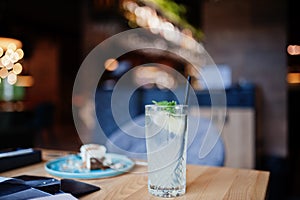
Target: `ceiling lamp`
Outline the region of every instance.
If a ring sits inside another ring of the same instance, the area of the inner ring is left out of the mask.
[[[17,76],[21,73],[23,68],[19,61],[23,58],[24,54],[23,50],[21,49],[22,47],[22,42],[16,39],[0,37],[0,82],[4,79],[6,78],[8,83],[12,85],[16,83],[17,81]]]

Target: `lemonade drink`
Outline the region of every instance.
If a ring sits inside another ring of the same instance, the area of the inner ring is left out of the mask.
[[[156,105],[146,105],[145,110],[146,138],[148,165],[148,189],[150,193],[156,196],[167,197],[172,197],[184,194],[186,189],[186,157],[187,135],[187,106],[185,105],[162,106]]]

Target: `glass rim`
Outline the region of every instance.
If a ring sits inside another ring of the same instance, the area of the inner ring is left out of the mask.
[[[148,107],[188,107],[188,105],[187,104],[183,104],[171,105],[161,105],[151,104],[147,104],[145,105],[146,109]]]

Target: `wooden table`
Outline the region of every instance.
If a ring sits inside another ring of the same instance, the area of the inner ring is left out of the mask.
[[[207,200],[212,199],[228,199],[232,200],[237,199],[254,199],[256,200],[265,199],[269,180],[269,172],[263,171],[240,169],[218,167],[214,167],[191,165],[187,165],[187,193],[180,197],[175,198],[178,199],[203,199]],[[79,180],[92,184],[100,186],[101,190],[82,197],[81,199],[128,199],[132,200],[149,199],[161,199],[148,194],[147,187],[147,166],[136,165],[130,173],[128,173],[114,177],[109,178],[86,180]],[[1,173],[0,176],[10,177],[20,175],[35,175],[52,177],[44,169],[45,162]],[[49,159],[53,152],[50,154],[48,150],[47,153],[43,152],[43,157],[45,161]],[[58,151],[56,155],[61,155]]]

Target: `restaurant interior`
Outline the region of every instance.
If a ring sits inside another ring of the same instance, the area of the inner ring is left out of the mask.
[[[179,26],[184,34],[188,35],[201,44],[219,69],[224,82],[227,104],[224,129],[225,152],[229,150],[232,157],[225,160],[225,166],[270,171],[268,199],[300,199],[299,147],[298,124],[300,88],[300,29],[297,23],[300,19],[296,0],[242,0],[164,0],[63,0],[42,1],[34,0],[0,0],[0,47],[8,37],[16,44],[15,53],[20,49],[19,60],[13,62],[14,66],[5,73],[2,65],[0,71],[0,151],[12,148],[34,148],[78,151],[85,141],[77,132],[90,130],[80,130],[74,122],[74,106],[87,103],[79,96],[74,95],[74,83],[84,60],[96,46],[111,37],[125,31],[141,28],[150,31],[144,20],[159,16],[171,26]],[[158,51],[153,52],[149,51],[136,50],[112,59],[98,67],[104,72],[98,79],[96,97],[96,108],[97,118],[105,134],[115,131],[117,125],[113,120],[110,104],[114,87],[124,74],[135,68],[130,84],[143,85],[143,81],[160,76],[165,87],[160,87],[159,83],[145,85],[134,92],[129,107],[131,116],[136,116],[144,112],[144,104],[151,103],[151,100],[170,100],[175,98],[168,88],[177,88],[182,94],[185,87],[179,87],[181,79],[176,77],[174,70],[183,76],[192,75],[191,86],[197,95],[200,112],[205,114],[210,105],[209,90],[184,59]],[[203,73],[207,82],[214,81],[214,76],[209,72],[210,66],[205,66],[207,71]],[[146,16],[136,11],[144,9],[150,12]],[[102,143],[100,137],[89,141]],[[83,116],[90,124],[89,116]],[[86,77],[87,84],[91,81]]]

